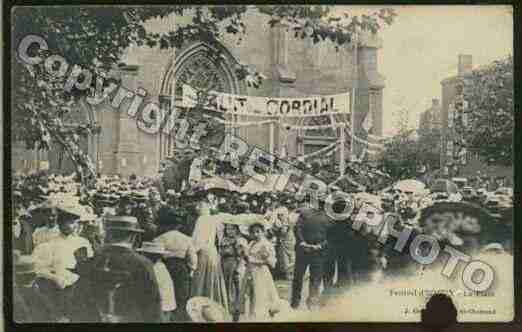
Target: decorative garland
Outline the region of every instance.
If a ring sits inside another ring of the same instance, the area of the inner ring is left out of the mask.
[[[303,156],[304,159],[309,158],[314,156],[319,155],[326,151],[327,151],[333,147],[335,148],[333,150],[328,152],[327,156],[330,155],[338,149],[338,146],[336,145],[340,145],[340,141],[337,141],[327,146],[309,154]]]
[[[271,119],[272,120],[258,121],[241,122],[227,121],[220,118],[214,117],[207,115],[203,115],[206,117],[214,120],[222,124],[229,125],[233,127],[259,126],[272,123],[279,123],[279,121]],[[312,130],[332,128],[343,128],[348,125],[341,123],[336,124],[320,125],[311,126],[285,125],[285,127],[296,130]]]
[[[377,143],[372,143],[366,140],[360,138],[354,135],[352,137],[354,140],[355,141],[360,143],[367,144],[370,146],[378,148],[382,148],[383,146],[383,144]]]

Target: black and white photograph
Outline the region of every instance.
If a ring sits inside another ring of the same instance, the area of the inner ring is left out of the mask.
[[[4,200],[5,249],[12,262],[10,310],[15,323],[131,323],[418,322],[440,329],[459,322],[510,322],[515,318],[514,233],[514,136],[515,120],[513,46],[514,33],[512,5],[178,5],[87,5],[19,6],[10,7],[10,41],[3,50],[10,57],[8,105],[4,112],[4,146],[8,146]]]

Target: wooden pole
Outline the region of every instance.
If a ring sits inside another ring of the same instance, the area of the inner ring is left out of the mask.
[[[354,146],[355,138],[354,140],[355,134],[355,115],[354,117],[355,109],[355,88],[352,88],[351,101],[350,99],[351,103],[350,117],[351,117],[350,121],[351,139],[350,137],[351,142],[350,143],[350,160],[353,161],[354,159],[354,153],[355,151]]]
[[[355,31],[353,41],[354,39],[354,78],[355,78],[352,86],[352,90],[350,98],[350,118],[351,116],[350,123],[351,128],[350,147],[350,160],[353,161],[354,157],[355,148],[354,150],[355,122],[355,100],[356,88],[358,81],[358,40],[358,36],[357,31]]]
[[[274,148],[275,143],[274,136],[274,122],[270,122],[269,125],[269,152],[272,157],[274,154]]]
[[[171,115],[175,110],[175,82],[176,84],[175,79],[174,77],[170,89],[171,98],[170,103],[170,109]],[[171,144],[170,145],[169,143],[170,151],[168,151],[167,155],[171,156],[170,155],[173,150],[175,142],[171,142]],[[169,140],[170,142],[171,132],[173,131],[169,130]]]
[[[340,172],[340,176],[344,176],[345,168],[345,129],[344,125],[340,127]]]

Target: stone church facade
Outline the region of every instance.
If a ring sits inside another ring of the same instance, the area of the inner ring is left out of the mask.
[[[223,55],[217,59],[209,56],[210,46],[202,42],[189,43],[180,49],[162,50],[145,46],[130,48],[122,61],[126,64],[117,68],[124,87],[134,92],[141,88],[148,92],[144,102],[153,102],[168,108],[173,100],[182,113],[181,87],[185,84],[197,87],[211,87],[216,91],[242,95],[293,98],[336,94],[355,91],[355,128],[360,127],[367,113],[373,118],[373,135],[382,135],[383,118],[382,95],[384,80],[377,67],[377,56],[382,44],[377,35],[362,34],[357,37],[358,42],[344,45],[337,50],[329,40],[314,45],[311,39],[294,38],[292,30],[283,25],[269,28],[267,16],[253,9],[249,9],[244,17],[247,33],[239,44],[235,37],[226,35],[218,47]],[[85,140],[83,146],[89,153],[100,173],[127,176],[133,173],[140,175],[151,175],[158,171],[159,162],[171,154],[174,138],[164,134],[148,134],[138,128],[136,119],[129,117],[125,111],[116,111],[107,101],[91,109],[85,109],[87,116],[81,121],[93,121],[101,125],[101,133]],[[339,133],[333,130],[313,134],[300,129],[284,133],[285,128],[278,124],[271,126],[240,127],[232,130],[251,145],[255,145],[267,151],[277,152],[281,147],[283,135],[287,141],[287,156],[299,156],[318,149],[333,142]],[[267,76],[259,88],[249,87],[236,76],[235,66],[239,61],[252,67]],[[66,161],[60,161],[52,151],[46,155],[51,171],[71,172],[73,167]],[[173,17],[151,21],[148,28],[158,31],[180,23],[186,18]],[[119,110],[127,110],[132,99],[121,102]],[[313,118],[308,118],[302,125],[313,125]],[[253,121],[245,116],[243,121]],[[264,121],[263,117],[255,120]]]

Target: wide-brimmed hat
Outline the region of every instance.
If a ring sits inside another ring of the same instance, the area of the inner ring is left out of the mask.
[[[136,251],[144,253],[154,254],[163,255],[168,253],[165,249],[163,245],[163,244],[156,242],[143,242],[141,248],[136,249]]]
[[[113,207],[103,207],[103,212],[101,213],[105,216],[116,216],[116,209]]]
[[[92,208],[89,206],[82,205],[80,209],[81,209],[80,217],[80,221],[92,221],[97,219],[98,217],[94,212]]]
[[[230,316],[224,307],[207,297],[193,297],[187,302],[186,309],[187,312],[193,322],[203,323],[220,322],[230,322],[231,320]]]
[[[235,203],[234,206],[236,209],[236,210],[243,211],[243,213],[249,210],[250,209],[250,205],[247,203],[243,201],[238,201],[240,202],[233,202]]]
[[[58,221],[68,221],[79,220],[82,214],[85,214],[84,207],[79,203],[79,197],[66,194],[56,194],[52,196],[52,203],[56,209],[58,213]]]
[[[217,197],[228,196],[230,192],[226,189],[222,188],[218,188],[217,187],[213,188],[209,188],[208,191],[209,195],[210,193],[216,196]]]
[[[52,199],[49,199],[42,204],[35,207],[28,211],[32,216],[36,213],[48,211],[52,209],[56,209],[58,216],[58,221],[72,221],[80,219],[80,215],[74,206],[74,202],[65,198],[58,198],[56,197]]]
[[[40,204],[35,206],[28,211],[29,213],[33,214],[47,212],[52,209],[55,209],[57,205],[57,202],[48,198],[43,202]]]
[[[208,195],[208,190],[202,189],[198,189],[185,196],[188,200],[193,201],[200,201],[206,199],[206,198]]]
[[[148,200],[148,193],[144,191],[138,191],[136,190],[131,192],[130,197],[132,199],[139,202],[144,202]]]
[[[489,243],[481,249],[481,252],[484,253],[505,253],[505,250],[503,246],[499,243]]]
[[[270,307],[269,312],[271,316],[275,316],[276,315],[281,314],[283,315],[292,311],[292,309],[288,301],[283,299],[277,299]]]
[[[32,217],[31,213],[26,210],[27,209],[22,209],[20,210],[14,210],[15,214],[16,215],[18,219],[23,220],[30,220]]]
[[[34,273],[36,272],[35,268],[35,264],[33,258],[29,255],[19,255],[15,261],[14,269],[16,274],[29,274]]]
[[[97,203],[107,205],[116,205],[118,202],[119,197],[115,197],[114,195],[106,194],[100,192],[96,192],[98,193],[94,194],[94,197]]]
[[[105,218],[105,227],[109,230],[120,230],[132,232],[142,233],[145,231],[140,228],[138,223],[137,218],[130,216],[110,216]]]
[[[173,189],[168,189],[170,190],[167,190],[166,194],[169,196],[176,197],[181,196],[181,194],[177,192]]]
[[[268,227],[267,222],[266,222],[262,219],[258,219],[253,221],[248,222],[245,224],[248,228],[248,231],[251,232],[252,228],[257,226],[262,228],[264,232]]]
[[[283,206],[281,206],[277,208],[274,211],[274,215],[276,215],[283,214],[287,216],[289,215],[289,211],[287,207]]]

